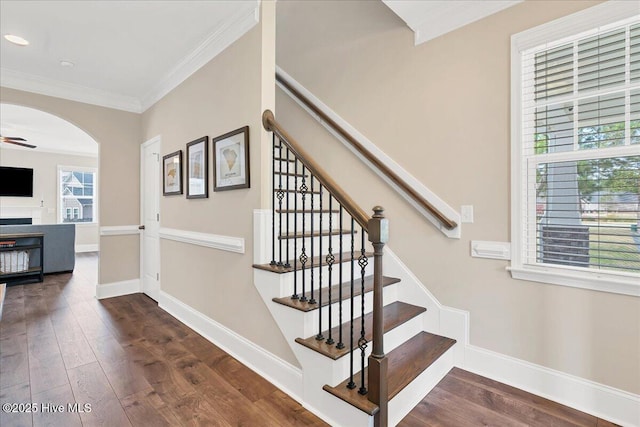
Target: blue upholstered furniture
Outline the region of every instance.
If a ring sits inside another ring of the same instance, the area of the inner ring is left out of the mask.
[[[75,266],[75,224],[48,224],[46,225],[0,225],[0,234],[35,233],[39,232],[44,233],[44,274],[51,273],[73,271]]]

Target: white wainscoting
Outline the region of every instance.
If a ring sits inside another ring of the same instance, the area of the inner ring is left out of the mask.
[[[159,235],[161,239],[171,240],[190,244],[242,254],[245,252],[245,239],[240,237],[226,236],[168,228],[161,227],[159,231]]]

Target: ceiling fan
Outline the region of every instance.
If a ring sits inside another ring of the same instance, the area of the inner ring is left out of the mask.
[[[26,142],[27,140],[23,138],[19,137],[10,137],[0,136],[0,142],[13,144],[29,148],[36,148],[36,146],[35,145],[27,144]]]

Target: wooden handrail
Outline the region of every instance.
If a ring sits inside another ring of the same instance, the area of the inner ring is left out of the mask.
[[[450,230],[456,228],[458,224],[453,220],[449,218],[432,204],[423,197],[411,186],[369,151],[354,137],[341,126],[328,116],[312,102],[291,85],[280,73],[276,73],[276,80],[312,111],[355,148],[365,159],[371,163],[420,206],[436,218],[446,229]]]
[[[311,173],[345,209],[364,230],[368,232],[368,227],[369,215],[362,209],[355,202],[330,176],[327,172],[316,163],[312,158],[288,132],[281,127],[270,110],[265,110],[262,116],[263,125],[266,130],[272,132],[277,135],[280,139]]]

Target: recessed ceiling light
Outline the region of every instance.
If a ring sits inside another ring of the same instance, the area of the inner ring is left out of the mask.
[[[74,67],[75,64],[72,62],[65,60],[60,60],[60,65],[64,67],[70,67],[68,68]]]
[[[29,42],[25,39],[19,36],[11,34],[7,34],[3,36],[5,39],[14,44],[21,46],[25,46],[29,45]]]

